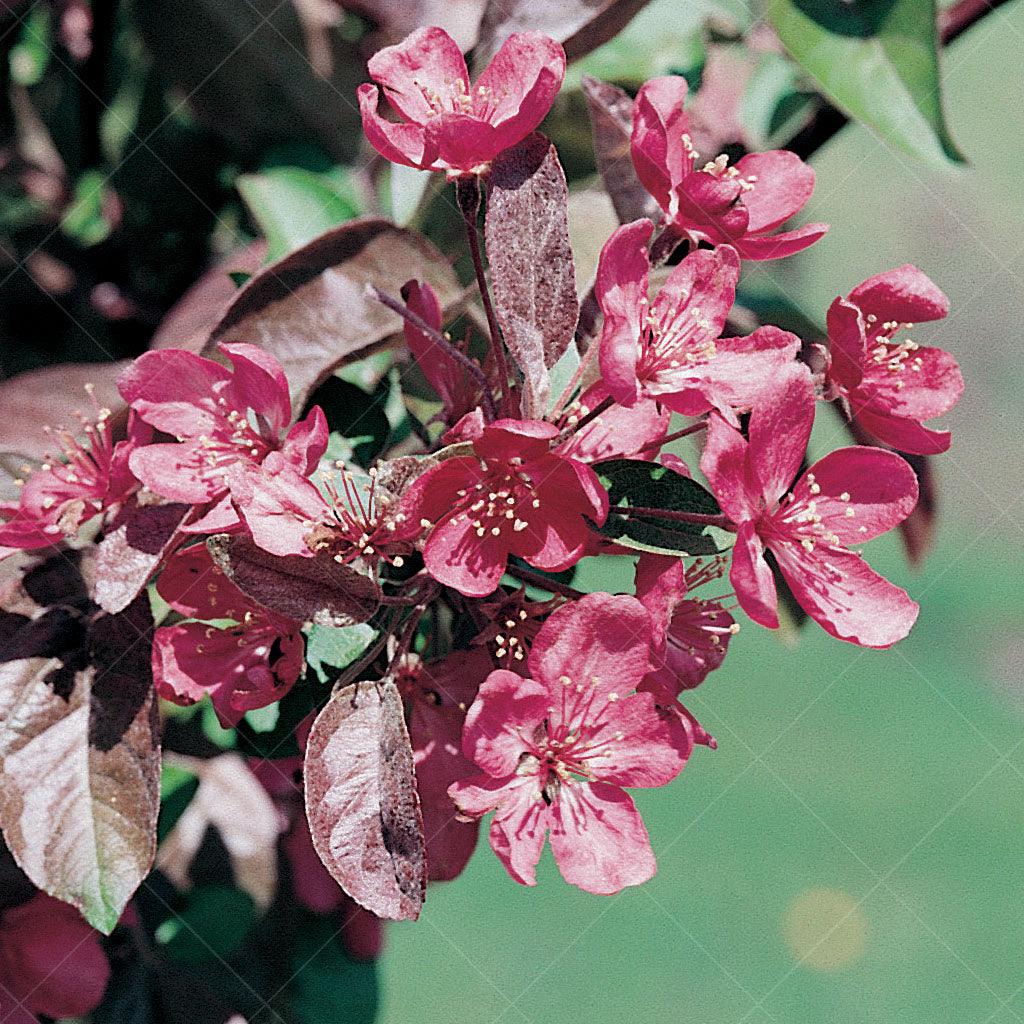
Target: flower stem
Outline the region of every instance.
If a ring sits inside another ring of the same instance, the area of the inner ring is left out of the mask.
[[[572,599],[577,599],[585,596],[582,592],[568,585],[560,583],[532,570],[516,565],[507,565],[506,570],[507,574],[523,582],[528,583],[553,594],[557,594]]]
[[[494,357],[499,379],[499,396],[498,406],[504,415],[508,413],[507,390],[509,385],[510,373],[500,329],[492,303],[481,254],[477,222],[481,199],[479,178],[475,176],[462,176],[456,180],[456,194],[459,207],[462,212],[475,275],[489,328],[491,349]]]
[[[577,433],[609,409],[615,403],[611,397],[607,397],[580,419],[578,423],[567,432],[568,434]]]
[[[670,434],[660,440],[652,442],[644,446],[637,451],[635,455],[640,455],[644,452],[652,450],[656,451],[663,446],[676,440],[680,439],[707,428],[708,422],[706,418]]]
[[[477,363],[459,349],[441,333],[403,303],[371,284],[367,284],[367,290],[376,300],[391,309],[429,337],[431,341],[441,347],[457,362],[467,370],[481,388],[482,402],[488,421],[492,421],[496,417],[496,412],[488,383],[482,370]]]
[[[728,516],[723,514],[713,515],[672,510],[642,506],[612,506],[609,511],[624,515],[632,515],[642,517],[654,517],[673,521],[700,525],[713,526],[730,531],[735,532],[736,528]]]
[[[595,338],[587,349],[582,358],[572,377],[561,394],[553,409],[552,415],[557,417],[569,401],[582,380],[588,368],[599,351],[599,342]],[[574,340],[571,344],[576,344]]]

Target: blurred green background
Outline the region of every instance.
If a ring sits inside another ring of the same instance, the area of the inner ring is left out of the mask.
[[[1010,1024],[1024,1019],[1024,622],[1024,510],[1024,447],[1019,412],[1024,381],[1021,338],[1024,321],[1024,106],[1021,102],[1024,3],[1000,8],[944,53],[948,115],[971,166],[936,171],[894,152],[861,128],[848,128],[815,157],[817,193],[805,216],[831,222],[831,233],[804,256],[750,274],[770,273],[819,320],[830,300],[872,273],[909,260],[926,270],[951,297],[953,312],[945,322],[913,334],[951,349],[963,366],[968,391],[950,419],[955,447],[937,462],[942,515],[936,547],[921,573],[910,572],[894,538],[883,538],[868,549],[873,564],[909,589],[923,607],[912,637],[890,652],[865,652],[807,628],[794,648],[748,623],[735,640],[724,668],[690,696],[689,706],[720,741],[716,752],[699,749],[673,786],[637,793],[661,866],[652,884],[609,898],[591,897],[564,885],[546,854],[536,890],[518,888],[483,848],[457,884],[433,887],[420,923],[393,927],[381,970],[381,1022],[603,1022],[692,1020],[715,1024],[803,1024],[879,1022]],[[817,450],[843,441],[824,416]],[[587,60],[596,73],[616,56],[605,49]]]

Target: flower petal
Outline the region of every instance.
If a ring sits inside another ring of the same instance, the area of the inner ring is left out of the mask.
[[[774,382],[770,392],[766,391],[751,414],[749,426],[749,457],[751,469],[759,482],[765,503],[770,506],[781,498],[795,478],[806,452],[814,419],[815,399],[810,375],[804,365],[793,363],[786,373]]]
[[[550,840],[556,862],[565,881],[593,894],[611,895],[628,886],[642,884],[656,873],[656,863],[645,826],[629,795],[616,786],[595,782],[563,786],[550,809]]]
[[[684,106],[688,89],[686,79],[681,76],[663,76],[649,80],[638,91],[634,105],[631,141],[631,156],[639,178],[644,186],[658,202],[662,209],[668,211],[671,204],[671,193],[675,185],[692,169],[692,158],[682,142],[688,133],[689,125]]]
[[[428,146],[423,127],[416,123],[398,123],[387,120],[377,111],[379,92],[377,87],[365,82],[357,88],[357,95],[364,133],[371,144],[384,158],[392,162],[421,169],[430,168],[436,158],[436,148]]]
[[[733,551],[730,579],[740,605],[751,619],[761,625],[773,629],[778,628],[777,593],[772,572],[764,558],[764,546],[752,522],[745,522],[740,525]]]
[[[854,418],[877,441],[890,445],[899,451],[911,454],[930,455],[941,454],[950,449],[952,438],[951,432],[946,431],[938,431],[927,428],[915,420],[896,417],[861,409]]]
[[[804,250],[822,238],[830,228],[827,224],[815,222],[787,232],[761,236],[748,235],[737,239],[733,242],[741,257],[748,260],[761,261],[783,258]]]
[[[503,148],[514,145],[537,127],[548,113],[561,86],[565,75],[566,61],[563,47],[547,36],[534,31],[510,34],[473,87],[474,113],[499,129]]]
[[[646,303],[650,265],[647,246],[654,226],[648,219],[639,219],[617,229],[604,245],[600,256],[595,285],[595,295],[605,318],[601,334],[599,356],[602,379],[610,394],[620,403],[631,404],[640,396],[636,368],[643,320],[647,311]]]
[[[896,268],[870,277],[852,290],[847,298],[866,314],[874,314],[880,322],[893,321],[903,323],[919,323],[944,318],[949,312],[949,300],[923,272],[911,264],[906,264]]]
[[[813,500],[816,515],[821,517],[821,531],[839,538],[837,543],[847,546],[863,543],[894,528],[912,512],[918,500],[918,485],[916,476],[907,461],[895,453],[868,446],[852,446],[833,451],[811,466],[793,488],[794,502],[777,515],[784,515],[790,508],[803,507]]]
[[[470,92],[469,78],[465,60],[457,44],[447,32],[438,27],[424,27],[416,30],[398,44],[379,50],[370,59],[367,66],[371,78],[382,86],[390,103],[407,120],[423,125],[439,112],[458,110],[459,97],[468,97]]]
[[[465,757],[474,762],[490,776],[500,778],[514,774],[527,747],[526,737],[532,737],[534,730],[543,722],[552,699],[550,689],[540,682],[500,668],[489,674],[467,714],[463,730],[462,747]]]
[[[288,432],[281,446],[281,456],[295,467],[299,473],[308,477],[316,470],[327,448],[329,441],[329,427],[322,409],[318,406],[314,406],[305,418],[295,423]]]
[[[830,372],[837,382],[848,390],[857,387],[861,381],[866,352],[867,341],[862,318],[859,308],[846,300],[837,297],[830,306],[827,315],[827,329],[831,359]]]
[[[813,193],[815,176],[813,169],[795,154],[784,150],[747,154],[736,163],[735,168],[741,178],[754,186],[743,193],[742,202],[749,212],[748,233],[758,234],[773,230],[801,210]]]
[[[799,543],[772,547],[783,573],[796,599],[812,619],[834,637],[871,648],[885,648],[904,638],[909,632],[917,618],[919,607],[904,591],[875,572],[861,556],[845,549],[815,545],[813,552],[807,552]]]
[[[291,404],[287,380],[279,361],[264,350],[254,345],[244,343],[220,344],[218,349],[230,359],[233,369],[230,383],[224,395],[231,407],[240,410],[251,409],[268,422],[275,437],[291,423]]]
[[[922,347],[912,351],[893,368],[892,362],[884,355],[878,361],[869,357],[865,365],[863,379],[857,393],[851,396],[851,406],[855,415],[859,415],[861,405],[867,406],[869,411],[906,419],[925,420],[944,414],[956,404],[963,392],[964,384],[960,369],[955,359],[943,349],[932,347]]]
[[[166,349],[144,353],[130,364],[118,377],[118,387],[125,400],[143,420],[160,430],[175,436],[190,437],[213,432],[222,419],[217,405],[218,385],[230,380],[228,369],[213,361],[183,350]]]
[[[709,415],[707,435],[704,450],[701,457],[700,467],[723,511],[736,523],[751,519],[757,515],[761,502],[760,488],[751,475],[748,464],[748,442],[736,428],[725,421],[719,413]]]
[[[486,528],[481,536],[471,520],[463,515],[439,522],[430,533],[423,551],[424,563],[433,578],[469,597],[484,597],[494,592],[504,574],[508,556],[508,538],[504,533],[496,537]]]
[[[547,684],[553,694],[569,687],[584,701],[607,699],[613,694],[624,696],[635,688],[650,668],[649,651],[652,635],[651,619],[643,605],[633,597],[593,593],[561,607],[551,614],[535,639],[528,660],[531,676]]]

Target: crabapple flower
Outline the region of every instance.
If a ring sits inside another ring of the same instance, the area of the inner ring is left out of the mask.
[[[31,473],[22,485],[18,502],[0,505],[0,514],[7,518],[0,526],[0,559],[19,550],[36,550],[76,535],[80,527],[91,518],[123,503],[140,485],[127,466],[131,454],[149,441],[153,431],[133,414],[129,415],[127,439],[114,443],[110,424],[111,410],[97,407],[95,420],[82,419],[83,438],[77,439],[63,428],[51,433],[55,438],[60,452],[47,455],[39,469]]]
[[[733,303],[740,265],[735,250],[728,246],[692,251],[672,272],[652,302],[648,298],[650,266],[647,245],[654,225],[642,218],[617,229],[605,244],[600,257],[594,291],[605,317],[600,340],[599,360],[603,381],[614,400],[629,407],[643,398],[654,398],[678,413],[695,416],[714,408],[735,423],[732,410],[749,408],[770,380],[792,362],[801,344],[795,335],[767,325],[742,338],[720,338]]]
[[[701,466],[724,512],[739,526],[729,577],[741,606],[753,620],[769,628],[778,627],[776,587],[764,551],[770,550],[800,606],[832,636],[867,647],[884,648],[907,636],[920,608],[905,592],[874,572],[852,547],[894,528],[912,512],[918,497],[917,479],[909,465],[895,453],[872,447],[848,447],[833,451],[817,462],[790,487],[806,450],[814,415],[814,395],[809,373],[796,365],[775,393],[751,412],[748,440],[718,415],[712,415]]]
[[[688,88],[685,78],[665,75],[648,81],[639,89],[634,106],[630,153],[639,178],[663,210],[669,223],[695,242],[706,241],[713,245],[730,244],[743,259],[766,260],[789,256],[813,244],[827,232],[826,224],[813,223],[788,232],[771,233],[801,209],[813,193],[814,170],[792,152],[777,151],[749,154],[730,167],[724,154],[700,166],[700,157],[692,145],[684,104]]]
[[[831,356],[828,379],[831,390],[847,404],[849,415],[873,437],[900,450],[916,454],[938,454],[949,449],[951,434],[926,428],[921,421],[945,414],[956,404],[963,390],[963,380],[957,362],[944,349],[922,346],[907,338],[897,341],[896,333],[917,323],[942,319],[948,314],[948,299],[923,272],[909,264],[867,279],[851,291],[845,299],[837,298],[829,308],[827,321]]]
[[[486,624],[473,640],[473,644],[486,647],[499,667],[526,674],[528,652],[546,617],[563,602],[561,598],[554,598],[543,601],[528,599],[525,585],[510,593],[500,588],[492,597],[479,603],[483,619]]]
[[[369,61],[368,70],[402,120],[394,123],[378,114],[378,86],[365,82],[357,91],[364,132],[375,149],[389,161],[421,169],[442,170],[453,176],[483,173],[498,154],[530,134],[548,113],[564,78],[566,62],[563,48],[550,38],[536,32],[512,33],[475,83],[471,85],[464,57],[456,42],[440,27],[423,27],[398,44],[378,51]]]
[[[24,904],[0,911],[0,1020],[7,1024],[38,1024],[37,1014],[56,1019],[83,1017],[95,1009],[102,1000],[110,975],[110,967],[97,934],[72,906],[38,892]]]
[[[414,757],[416,781],[423,818],[429,880],[450,881],[460,875],[477,845],[478,825],[460,818],[448,794],[449,785],[476,773],[476,766],[463,756],[461,739],[466,713],[493,664],[485,650],[475,648],[470,650],[455,650],[438,662],[426,663],[413,654],[408,655],[399,667],[395,678],[407,709],[409,735]]]
[[[499,668],[488,676],[468,713],[463,736],[463,751],[484,773],[452,785],[449,793],[464,814],[478,818],[494,810],[489,836],[491,846],[513,879],[525,885],[536,885],[535,871],[547,834],[564,880],[594,894],[609,894],[650,879],[657,869],[648,834],[625,787],[652,787],[667,784],[683,769],[693,744],[678,718],[660,711],[651,694],[634,692],[650,670],[651,618],[636,598],[595,593],[569,603],[553,613],[537,635],[528,659],[529,678]]]
[[[732,617],[719,600],[690,597],[689,593],[697,587],[720,577],[723,572],[723,560],[717,558],[707,563],[698,559],[688,569],[679,558],[642,553],[636,567],[635,594],[651,615],[653,627],[652,670],[639,689],[655,694],[661,702],[673,702],[682,690],[694,688],[724,662],[730,638],[739,630]]]
[[[176,704],[189,706],[209,694],[220,723],[227,729],[237,724],[246,711],[264,707],[282,698],[298,678],[304,662],[304,646],[299,624],[274,613],[251,601],[216,567],[204,544],[198,544],[180,551],[170,559],[157,581],[157,591],[174,611],[193,620],[155,630],[152,658],[154,681],[158,695]],[[234,625],[218,629],[211,621],[232,620]]]
[[[557,453],[588,463],[629,456],[656,446],[666,434],[672,411],[652,399],[642,399],[628,407],[614,403],[579,429],[572,430],[567,437],[556,449]],[[611,395],[605,383],[600,380],[584,392],[580,398],[568,406],[558,421],[559,427],[571,429],[591,411],[600,406]]]
[[[426,568],[436,580],[472,598],[487,596],[497,588],[511,553],[542,570],[559,571],[574,565],[585,552],[589,532],[587,520],[603,525],[608,513],[608,497],[591,468],[574,459],[553,453],[550,447],[560,431],[553,425],[542,421],[502,419],[483,427],[473,443],[474,456],[452,457],[426,471],[405,491],[400,508],[411,523],[419,523],[429,531],[423,552]]]
[[[219,502],[201,521],[189,525],[192,532],[216,532],[238,524],[227,496],[227,474],[238,462],[259,464],[272,452],[279,451],[283,458],[306,476],[314,470],[327,447],[328,432],[323,412],[316,406],[305,419],[291,426],[292,412],[287,382],[280,364],[273,356],[250,344],[225,344],[218,347],[233,364],[230,370],[218,363],[183,350],[167,349],[144,353],[125,370],[117,383],[124,398],[144,421],[179,440],[175,443],[157,443],[135,450],[128,461],[132,471],[148,489],[170,500],[200,505]]]
[[[272,554],[312,556],[317,551],[329,550],[337,563],[348,564],[357,559],[373,561],[382,560],[401,567],[405,556],[415,550],[411,541],[423,530],[383,499],[377,484],[377,469],[369,470],[369,486],[363,492],[350,471],[321,471],[322,491],[279,453],[271,453],[261,465],[237,463],[227,476],[232,500],[257,545]]]

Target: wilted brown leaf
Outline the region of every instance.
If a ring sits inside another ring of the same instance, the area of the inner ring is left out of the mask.
[[[140,594],[176,537],[178,528],[191,507],[177,502],[142,505],[133,500],[119,511],[98,547],[93,598],[105,611],[113,613],[122,611]]]
[[[481,25],[478,44],[474,52],[478,69],[482,68],[493,56],[512,32],[538,31],[562,43],[569,61],[579,59],[616,35],[647,4],[647,0],[504,0],[489,0]]]
[[[494,161],[489,183],[485,236],[496,310],[505,343],[525,377],[523,416],[544,417],[550,397],[549,368],[557,362],[573,338],[579,311],[572,254],[568,230],[568,187],[553,144],[536,132],[517,146],[507,150]]]
[[[119,615],[102,614],[87,598],[85,581],[73,553],[64,551],[25,575],[21,594],[0,621],[4,663],[0,664],[0,822],[8,845],[22,869],[42,890],[77,907],[91,924],[106,934],[112,931],[129,899],[149,870],[155,853],[160,771],[159,729],[150,669],[151,616],[147,599],[141,597]]]
[[[337,563],[327,551],[309,557],[272,555],[264,551],[246,536],[221,534],[209,539],[207,543],[214,561],[240,590],[259,604],[298,622],[311,622],[317,625],[339,627],[367,621],[379,607],[381,592],[377,583],[349,566]]]
[[[460,299],[462,291],[446,259],[425,239],[382,218],[363,218],[339,226],[262,270],[242,287],[209,337],[205,354],[212,354],[218,342],[245,341],[262,346],[280,361],[289,380],[295,407],[301,407],[313,389],[342,365],[360,359],[393,341],[400,342],[401,319],[366,292],[369,284],[395,296],[411,277],[431,284],[444,308]]]
[[[424,899],[426,879],[426,854],[421,811],[416,787],[412,755],[401,699],[393,681],[357,684],[336,693],[314,722],[307,746],[304,772],[306,811],[316,851],[334,878],[355,901],[379,916],[392,919],[417,919]]]

